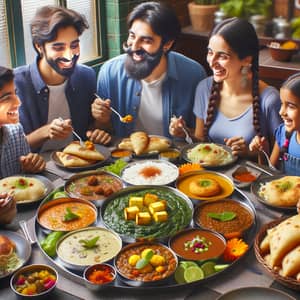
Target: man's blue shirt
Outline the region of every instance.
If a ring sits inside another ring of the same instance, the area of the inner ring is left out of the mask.
[[[47,124],[48,120],[48,112],[49,90],[46,84],[43,80],[39,72],[36,59],[36,61],[30,65],[20,66],[14,70],[16,91],[22,103],[20,110],[20,122],[23,126],[25,133],[28,134],[37,129]],[[75,131],[79,133],[82,138],[86,138],[86,132],[92,124],[93,120],[91,113],[91,104],[95,98],[94,94],[96,90],[96,74],[92,68],[79,64],[78,63],[69,79],[65,90],[66,96],[69,106],[72,123]]]
[[[195,127],[195,120],[193,112],[194,95],[197,84],[206,77],[206,73],[203,67],[198,63],[176,52],[169,52],[167,55],[167,73],[162,88],[163,114],[163,127],[165,136],[169,136],[169,126],[170,118],[174,115],[183,117],[189,127]],[[101,68],[98,76],[97,87],[97,93],[102,99],[111,99],[111,106],[119,111],[123,115],[131,114],[136,120],[140,103],[141,85],[140,81],[133,79],[127,75],[124,65],[126,54],[123,54],[106,62]],[[134,130],[135,122],[127,124],[121,123],[115,115],[112,115],[112,122],[115,134],[122,137],[127,136]],[[152,111],[155,112],[155,107]]]

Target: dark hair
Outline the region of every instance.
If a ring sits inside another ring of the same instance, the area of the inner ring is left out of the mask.
[[[291,76],[282,84],[281,89],[286,89],[290,91],[293,95],[300,99],[300,73],[296,73]],[[285,131],[285,141],[283,145],[280,149],[280,156],[283,157],[284,157],[284,153],[287,153],[290,140],[291,137],[293,132],[291,132]]]
[[[129,28],[130,28],[135,20],[139,19],[149,24],[152,28],[153,32],[162,37],[162,43],[164,44],[169,41],[174,41],[174,42],[171,48],[173,48],[178,37],[181,31],[180,23],[173,9],[165,4],[157,2],[145,2],[136,6],[131,12],[128,16],[127,20],[127,24]]]
[[[80,14],[73,10],[61,7],[55,6],[44,6],[37,10],[35,15],[30,24],[33,45],[38,54],[39,54],[35,46],[35,44],[42,46],[47,42],[53,41],[57,37],[57,33],[60,28],[64,28],[68,26],[73,26],[79,35],[81,35],[83,31],[89,27],[88,23],[84,15]]]
[[[226,19],[217,25],[212,31],[210,37],[216,35],[220,35],[237,55],[239,59],[243,59],[248,56],[252,57],[251,67],[252,75],[252,85],[253,107],[253,125],[255,130],[258,135],[261,135],[260,120],[259,122],[260,108],[259,85],[258,73],[259,67],[259,41],[254,28],[251,23],[243,19],[235,18],[229,18],[231,19]],[[222,83],[218,83],[214,81],[212,86],[207,113],[207,117],[204,128],[204,136],[206,140],[208,137],[208,131],[214,120],[215,109],[220,101],[220,90],[222,86]]]
[[[1,89],[8,83],[12,82],[14,78],[13,70],[5,67],[0,66],[0,89]]]

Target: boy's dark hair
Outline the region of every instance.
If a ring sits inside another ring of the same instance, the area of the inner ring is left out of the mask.
[[[89,27],[88,23],[84,15],[80,14],[73,10],[61,7],[55,6],[45,6],[38,9],[30,25],[33,45],[38,54],[39,54],[35,46],[35,44],[42,46],[47,42],[53,41],[56,37],[57,33],[60,28],[64,28],[68,26],[73,26],[79,35],[81,35],[85,29]]]
[[[135,20],[139,19],[149,24],[152,28],[153,32],[162,37],[162,43],[164,44],[169,41],[174,41],[174,42],[171,48],[173,48],[178,37],[181,31],[181,26],[176,14],[173,9],[165,4],[157,2],[145,2],[136,6],[131,12],[128,16],[127,21],[128,28],[130,28]]]
[[[0,66],[0,89],[2,89],[4,85],[13,81],[14,77],[13,70],[5,67]]]

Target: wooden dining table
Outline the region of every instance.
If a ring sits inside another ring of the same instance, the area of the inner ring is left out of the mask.
[[[276,282],[264,269],[256,259],[254,253],[254,249],[251,247],[245,256],[227,272],[223,272],[210,280],[191,285],[189,284],[171,288],[167,287],[156,290],[136,289],[132,287],[122,288],[112,288],[98,292],[93,292],[81,284],[73,280],[44,255],[35,241],[32,245],[32,254],[28,264],[46,264],[54,266],[57,270],[59,274],[57,287],[50,299],[62,300],[75,299],[81,299],[90,300],[103,299],[134,300],[141,299],[145,300],[152,299],[157,299],[174,300],[179,299],[194,300],[215,300],[221,295],[231,290],[246,287],[264,287],[276,289],[284,292],[298,300],[299,298],[299,293]],[[5,230],[17,231],[23,234],[18,223],[22,220],[26,221],[30,235],[35,239],[34,227],[36,211],[39,203],[18,208],[18,213],[12,224],[6,226]],[[255,208],[259,228],[264,224],[283,216],[284,212],[270,209],[257,200],[248,187],[241,190],[250,200]],[[45,157],[47,161],[47,171],[42,174],[52,181],[55,187],[59,187],[63,185],[66,179],[72,175],[72,173],[58,168],[50,159],[49,153],[45,153]],[[0,299],[11,300],[17,299],[9,285],[9,278],[0,279]],[[237,160],[237,163],[226,168],[216,170],[227,175],[231,175],[237,164],[242,164],[246,162]],[[267,172],[273,172],[266,167],[262,168]],[[291,213],[296,213],[296,210]]]

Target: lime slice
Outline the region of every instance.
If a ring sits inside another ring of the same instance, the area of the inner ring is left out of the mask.
[[[206,277],[216,272],[215,268],[214,268],[216,264],[216,263],[212,261],[208,261],[206,262],[201,265],[201,269],[203,270],[205,277]]]
[[[191,267],[186,268],[184,272],[184,278],[187,283],[200,280],[204,278],[204,274],[203,270],[199,267],[193,266],[189,266]]]
[[[53,195],[53,199],[62,198],[66,197],[68,195],[64,192],[57,192]]]
[[[198,264],[196,262],[190,261],[182,261],[181,260],[180,265],[182,265],[184,269],[189,268],[187,267],[193,266],[198,267]]]
[[[181,263],[177,268],[174,275],[175,279],[178,284],[182,284],[187,282],[185,280],[184,277],[184,273],[185,269]]]
[[[218,264],[220,265],[215,265],[214,268],[216,272],[221,271],[225,269],[230,265],[228,264]]]

